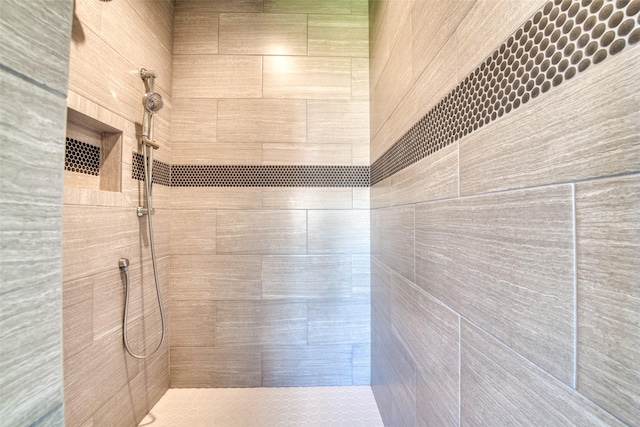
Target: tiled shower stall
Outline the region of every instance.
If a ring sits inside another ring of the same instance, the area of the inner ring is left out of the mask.
[[[2,8],[2,213],[1,418],[11,425],[136,426],[169,388],[201,388],[371,385],[386,426],[495,425],[640,425],[640,50],[640,0],[384,0],[74,0],[6,1]],[[128,356],[121,345],[124,287],[118,259],[130,259],[133,291],[128,334],[137,352],[153,350],[161,334],[145,220],[134,209],[145,202],[139,140],[144,88],[138,68],[157,70],[156,89],[166,100],[156,119],[154,221],[160,280],[170,334],[160,353],[142,362]]]

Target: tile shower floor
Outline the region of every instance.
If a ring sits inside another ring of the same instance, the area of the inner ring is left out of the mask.
[[[306,427],[378,427],[383,425],[371,388],[367,386],[350,386],[348,387],[322,387],[215,389],[169,389],[138,426],[156,427],[273,427],[277,426]]]

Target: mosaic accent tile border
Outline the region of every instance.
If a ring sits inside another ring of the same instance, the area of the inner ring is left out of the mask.
[[[91,175],[95,176],[99,176],[100,172],[100,168],[101,148],[97,146],[80,141],[72,138],[66,137],[65,150],[65,164],[64,169],[73,172]]]
[[[551,0],[527,21],[454,89],[416,123],[379,158],[371,165],[371,185],[376,184],[515,109],[611,56],[640,41],[640,0]]]
[[[154,159],[153,162],[153,183],[167,186],[171,186],[171,165]],[[144,181],[144,158],[142,154],[134,152],[132,159],[132,178],[137,180]]]
[[[369,166],[289,166],[285,165],[263,166],[228,166],[206,165],[172,165],[171,185],[175,187],[198,187],[209,186],[232,187],[369,187]]]

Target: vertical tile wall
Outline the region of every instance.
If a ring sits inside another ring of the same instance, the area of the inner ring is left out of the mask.
[[[171,298],[172,304],[171,387],[224,387],[369,384],[369,209],[368,188],[220,187],[172,187],[171,192]],[[172,164],[244,165],[368,165],[368,13],[366,0],[302,1],[298,0],[200,1],[177,0],[175,7],[172,134]]]
[[[64,140],[72,0],[23,2],[3,1],[0,19],[0,90],[2,101],[0,105],[0,395],[0,419],[5,426],[37,425],[64,426],[61,317],[62,313],[62,262],[61,241]]]
[[[128,258],[131,264],[132,300],[129,327],[129,339],[137,353],[146,353],[154,348],[159,340],[160,326],[149,246],[146,218],[138,219],[135,208],[143,203],[144,184],[131,178],[132,152],[137,152],[143,110],[142,99],[145,89],[138,70],[142,67],[157,71],[155,90],[164,96],[165,108],[155,116],[155,137],[161,148],[153,153],[156,159],[169,164],[171,157],[170,144],[173,12],[173,2],[168,0],[121,0],[109,2],[76,0],[74,7],[68,107],[122,133],[121,191],[103,191],[65,186],[63,234],[63,291],[65,411],[68,425],[136,425],[167,389],[169,384],[169,341],[155,357],[140,361],[126,354],[122,341],[122,328],[124,300],[124,281],[118,266],[118,258]],[[153,194],[155,211],[154,220],[156,249],[166,314],[170,317],[169,296],[169,186],[155,185]]]
[[[636,27],[624,50],[475,131],[371,187],[372,295],[372,386],[386,425],[634,425],[640,422],[639,256],[640,238],[640,121],[638,24],[639,2],[569,1],[482,1],[392,0],[371,2],[371,159],[372,163],[541,7],[557,8],[567,33],[587,15],[575,16],[580,7],[597,16],[583,26],[605,22],[590,34],[597,39],[603,29],[623,36]]]

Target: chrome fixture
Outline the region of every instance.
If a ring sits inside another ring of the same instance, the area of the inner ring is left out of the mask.
[[[127,333],[130,292],[130,277],[128,267],[130,262],[126,259],[120,259],[118,264],[125,274],[126,282],[126,289],[123,332],[124,344],[128,353],[135,358],[145,359],[156,353],[162,346],[166,338],[166,322],[163,308],[155,249],[152,218],[155,211],[152,207],[153,167],[153,151],[160,146],[154,141],[153,128],[153,116],[163,108],[163,101],[162,96],[154,91],[154,82],[156,75],[155,71],[141,68],[140,75],[145,84],[146,92],[143,98],[143,127],[141,139],[143,154],[146,200],[147,207],[138,206],[136,212],[139,218],[147,215],[150,247],[156,291],[161,319],[161,339],[157,347],[149,355],[139,355],[133,352],[129,345]]]

